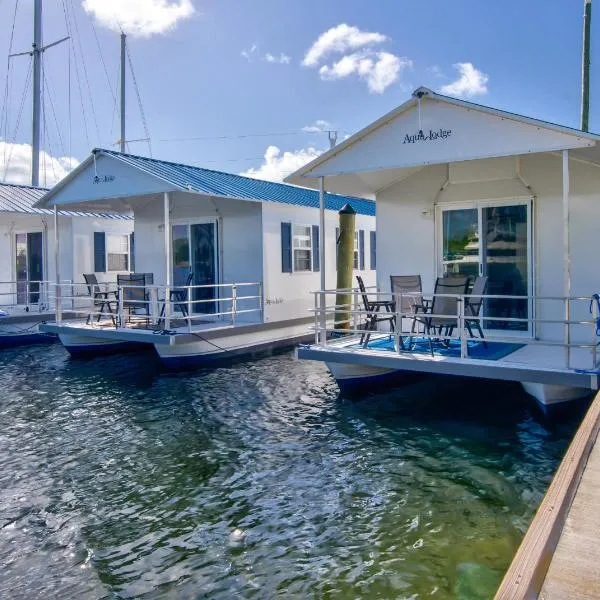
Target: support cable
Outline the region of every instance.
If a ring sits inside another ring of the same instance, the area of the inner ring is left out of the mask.
[[[129,44],[126,47],[126,52],[128,60],[133,82],[136,95],[141,116],[142,123],[145,135],[147,140],[149,151],[150,157],[152,157],[152,153],[151,140],[149,132],[141,98],[130,53],[129,48]]]

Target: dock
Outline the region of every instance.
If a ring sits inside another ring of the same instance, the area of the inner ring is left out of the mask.
[[[600,598],[600,446],[597,442],[600,429],[600,392],[592,403],[562,461],[538,510],[495,596],[495,600],[517,600],[535,598],[542,600],[590,600]]]

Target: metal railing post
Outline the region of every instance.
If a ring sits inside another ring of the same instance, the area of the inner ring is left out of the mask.
[[[593,345],[592,350],[592,369],[595,369],[597,364],[597,355],[598,333],[598,306],[594,297],[591,301],[592,307],[592,326],[593,330],[592,341]]]
[[[56,284],[55,303],[55,318],[57,325],[60,325],[62,321],[61,293],[60,285],[59,283]]]
[[[150,287],[150,300],[149,298],[150,305],[149,310],[151,317],[151,321],[155,326],[158,322],[158,316],[160,311],[158,309],[158,288],[154,285]]]
[[[232,305],[232,325],[235,325],[236,320],[237,302],[237,286],[233,283],[231,287]]]
[[[465,297],[461,295],[458,299],[459,320],[460,342],[460,353],[461,359],[467,358],[467,340],[465,336]]]
[[[564,305],[564,312],[565,316],[564,333],[565,355],[566,368],[569,369],[570,367],[570,298],[565,296]]]
[[[396,351],[400,354],[400,336],[402,328],[402,318],[401,314],[402,308],[402,294],[398,295],[392,293],[392,299],[395,305],[394,308],[395,313],[394,342]]]
[[[314,320],[315,320],[314,324],[315,332],[315,345],[318,345],[320,340],[319,339],[320,334],[319,329],[319,303],[318,292],[313,292],[314,300]]]
[[[165,306],[164,317],[164,326],[165,330],[169,330],[171,325],[171,303],[170,290],[171,288],[169,284],[165,288],[165,301],[164,308]]]

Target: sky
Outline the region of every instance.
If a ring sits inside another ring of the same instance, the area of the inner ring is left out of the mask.
[[[51,186],[87,156],[93,147],[118,148],[119,129],[118,98],[120,31],[126,32],[133,71],[127,73],[127,150],[131,153],[274,180],[282,179],[329,147],[327,130],[336,131],[340,141],[407,100],[414,89],[423,85],[445,94],[577,128],[580,114],[583,0],[370,0],[73,0],[45,0],[43,18],[45,45],[69,35],[71,40],[48,49],[44,55],[41,184]],[[32,42],[33,0],[0,0],[0,181],[30,182],[31,99],[30,56],[7,58],[9,53],[27,52]],[[595,57],[600,50],[593,37],[600,31],[600,16],[592,22],[591,131],[600,130],[600,78],[595,77]]]

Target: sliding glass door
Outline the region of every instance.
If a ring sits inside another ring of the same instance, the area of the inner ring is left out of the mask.
[[[15,270],[17,286],[17,304],[37,304],[40,299],[40,286],[39,282],[44,279],[43,266],[43,232],[33,232],[31,233],[19,233],[15,234]]]
[[[200,223],[177,224],[172,226],[173,282],[174,286],[183,286],[187,283],[190,272],[192,275],[191,286],[211,286],[218,283],[218,258],[217,221]],[[192,312],[209,314],[217,312],[217,301],[218,296],[216,287],[194,288],[192,295],[192,301],[203,301],[193,304]]]
[[[509,319],[525,319],[530,317],[532,304],[527,297],[532,295],[532,282],[531,201],[496,201],[457,206],[441,207],[439,239],[441,248],[441,274],[449,276],[463,274],[471,277],[484,276],[488,277],[487,294],[507,297],[486,300],[483,307],[484,327],[489,330],[500,330],[531,333],[529,322],[517,322]],[[523,298],[511,298],[511,296],[523,296]]]

